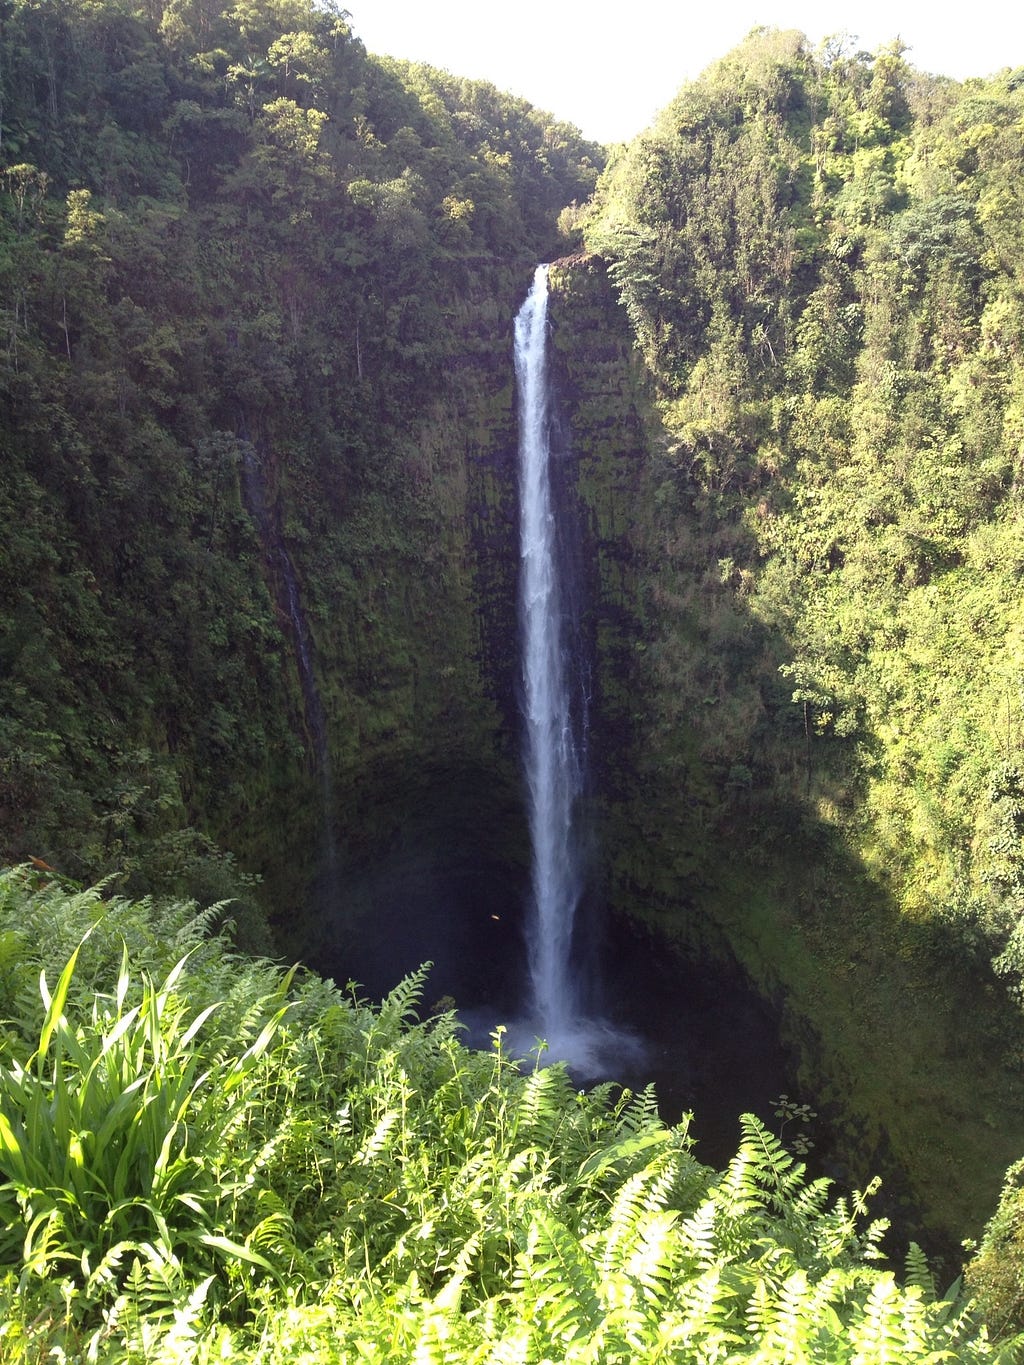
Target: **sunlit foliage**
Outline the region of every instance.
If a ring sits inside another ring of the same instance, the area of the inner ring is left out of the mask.
[[[0,881],[5,980],[17,983],[44,960],[36,1007],[17,986],[4,995],[9,1020],[0,1042],[0,1203],[3,1213],[0,1358],[130,1360],[602,1361],[672,1359],[852,1362],[996,1359],[996,1351],[955,1294],[938,1301],[924,1259],[913,1251],[904,1281],[878,1262],[883,1223],[868,1221],[863,1196],[836,1198],[754,1117],[744,1118],[739,1153],[722,1173],[696,1162],[686,1128],[662,1125],[651,1092],[578,1091],[561,1067],[522,1070],[505,1054],[500,1029],[488,1054],[465,1049],[453,1015],[417,1018],[423,972],[405,981],[377,1008],[327,983],[232,957],[223,938],[205,938],[187,906],[113,901],[42,885],[37,873],[15,869]],[[67,961],[18,934],[17,924],[47,918],[65,937],[80,930],[84,912],[91,924]],[[172,923],[190,950],[168,970],[156,964],[174,955],[163,936]]]

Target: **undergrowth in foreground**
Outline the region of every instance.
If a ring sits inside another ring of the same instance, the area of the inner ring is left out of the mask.
[[[744,1117],[739,1152],[723,1173],[696,1161],[685,1125],[665,1127],[650,1091],[634,1096],[607,1085],[581,1094],[559,1066],[524,1072],[505,1054],[500,1030],[487,1054],[463,1047],[452,1014],[419,1021],[415,1011],[424,973],[416,973],[375,1008],[323,981],[234,956],[226,938],[185,906],[103,899],[101,890],[71,893],[20,868],[0,877],[0,1361],[513,1362],[715,1361],[870,1362],[1010,1360],[1013,1343],[996,1347],[956,1293],[938,1300],[924,1258],[913,1248],[902,1277],[883,1266],[878,1249],[883,1224],[867,1220],[864,1196],[833,1198],[754,1117]]]

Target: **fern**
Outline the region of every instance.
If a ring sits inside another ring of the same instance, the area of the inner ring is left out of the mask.
[[[788,1212],[792,1199],[804,1189],[805,1164],[795,1161],[780,1139],[768,1130],[753,1114],[741,1115],[741,1129],[744,1135],[744,1146],[749,1148],[753,1156],[751,1170],[768,1195],[771,1205],[780,1212]]]
[[[544,1212],[536,1210],[530,1231],[527,1256],[529,1281],[535,1303],[542,1308],[545,1328],[559,1341],[580,1337],[598,1330],[605,1314],[598,1293],[599,1278],[591,1257],[565,1226]]]
[[[886,1274],[878,1276],[869,1291],[861,1320],[850,1327],[850,1341],[852,1348],[851,1365],[901,1365],[908,1353],[903,1350],[906,1343],[903,1318],[904,1304],[900,1296],[893,1275]]]
[[[707,1271],[713,1268],[717,1259],[717,1208],[714,1198],[708,1198],[691,1217],[684,1220],[680,1225],[680,1230],[683,1248],[688,1258],[702,1271]]]
[[[569,1087],[564,1067],[555,1066],[534,1069],[526,1078],[512,1118],[510,1138],[545,1147],[554,1147],[565,1121]]]
[[[935,1281],[926,1257],[917,1243],[911,1240],[905,1258],[905,1285],[909,1288],[917,1289],[925,1302],[930,1303],[935,1300]]]
[[[423,995],[423,990],[432,964],[426,963],[403,979],[385,998],[375,1016],[374,1036],[388,1046],[397,1041],[404,1026],[418,1021],[418,1007]]]
[[[684,1281],[678,1288],[678,1306],[675,1311],[679,1338],[687,1343],[700,1342],[706,1354],[713,1358],[716,1352],[724,1353],[724,1348],[738,1343],[743,1339],[737,1328],[741,1326],[735,1316],[739,1296],[731,1278],[718,1266],[712,1266],[696,1278]]]
[[[602,1274],[607,1275],[614,1273],[628,1257],[638,1235],[638,1229],[647,1206],[646,1196],[650,1181],[646,1170],[635,1174],[625,1181],[614,1198],[609,1213],[603,1243],[601,1263]]]
[[[653,1213],[645,1211],[639,1226],[629,1242],[629,1251],[621,1266],[622,1272],[632,1281],[639,1285],[652,1305],[658,1305],[666,1299],[674,1277],[676,1262],[675,1226],[678,1215],[672,1211]]]
[[[678,1153],[662,1149],[652,1157],[647,1167],[626,1180],[613,1200],[603,1232],[601,1266],[603,1275],[623,1274],[638,1285],[648,1298],[657,1299],[673,1271],[680,1239],[676,1236],[677,1211],[665,1208],[674,1185]]]
[[[765,1278],[757,1278],[754,1283],[745,1310],[745,1318],[747,1333],[754,1340],[761,1341],[770,1331],[776,1315],[777,1308],[775,1291]]]
[[[657,1094],[653,1085],[649,1085],[638,1092],[623,1091],[615,1111],[616,1125],[619,1131],[625,1134],[637,1134],[648,1131],[654,1127],[660,1127],[662,1123]],[[687,1126],[689,1115],[682,1120],[682,1126]],[[602,1103],[607,1103],[607,1098],[602,1096]],[[610,1086],[606,1096],[611,1094]]]
[[[658,1120],[649,1091],[636,1098],[607,1086],[581,1096],[559,1068],[525,1077],[501,1050],[472,1054],[457,1042],[450,1016],[419,1023],[413,1013],[423,974],[407,979],[381,1010],[310,977],[291,977],[265,963],[228,962],[224,946],[205,938],[156,972],[157,946],[145,947],[149,909],[121,907],[48,888],[35,912],[59,915],[62,895],[87,936],[56,967],[17,937],[5,942],[4,980],[46,977],[30,1008],[34,1045],[9,1037],[0,1072],[0,1199],[8,1224],[0,1253],[18,1273],[26,1305],[0,1282],[0,1358],[22,1365],[52,1355],[123,1363],[232,1360],[271,1365],[303,1360],[528,1365],[671,1361],[835,1364],[952,1360],[977,1365],[998,1356],[956,1295],[935,1304],[924,1258],[912,1249],[905,1288],[873,1265],[883,1224],[868,1214],[868,1193],[834,1201],[755,1120],[744,1121],[741,1150],[722,1174],[696,1162],[685,1124],[670,1130]]]
[[[809,1358],[809,1327],[814,1321],[813,1300],[810,1294],[807,1273],[802,1269],[796,1269],[773,1293],[771,1310],[763,1324],[759,1345],[768,1358],[775,1358],[797,1365]]]

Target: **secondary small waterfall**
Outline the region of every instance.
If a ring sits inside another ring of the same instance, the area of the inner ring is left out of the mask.
[[[244,499],[256,526],[269,572],[270,584],[278,605],[289,624],[303,703],[304,720],[311,764],[319,780],[322,830],[321,835],[321,875],[328,899],[332,899],[337,878],[337,848],[334,832],[334,788],[325,711],[314,673],[312,639],[302,602],[297,575],[276,517],[269,506],[259,458],[252,444],[246,439],[242,445],[242,478]]]
[[[579,1024],[579,998],[572,967],[572,942],[575,918],[585,884],[576,819],[584,778],[581,744],[574,732],[574,709],[570,688],[574,673],[568,640],[565,586],[561,579],[551,475],[551,422],[547,359],[547,267],[540,266],[515,323],[515,366],[519,399],[520,589],[519,595],[524,725],[524,764],[527,782],[532,856],[528,949],[534,1024],[553,1048],[561,1048]]]

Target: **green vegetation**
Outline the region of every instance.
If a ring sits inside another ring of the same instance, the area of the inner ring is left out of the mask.
[[[610,875],[618,903],[692,945],[725,944],[766,992],[784,1000],[808,1089],[861,1129],[861,1158],[890,1142],[937,1228],[976,1232],[993,1203],[999,1174],[1022,1144],[1019,905],[1021,721],[1020,536],[1021,249],[1019,195],[1023,90],[1019,71],[961,84],[912,71],[897,48],[856,55],[835,41],[814,52],[799,34],[760,31],[689,86],[606,171],[582,225],[592,275],[602,260],[621,307],[618,334],[635,347],[621,402],[634,402],[647,429],[633,446],[634,500],[603,581],[609,605],[622,595],[614,574],[630,564],[627,623],[617,622],[618,678],[606,675],[610,714],[627,714],[629,739],[608,814]],[[607,375],[591,389],[570,341],[565,351],[581,417],[605,440],[595,416]],[[587,334],[597,295],[577,310],[578,283],[566,283],[564,335]],[[948,1118],[935,1142],[933,1098]]]
[[[0,19],[0,855],[106,888],[76,896],[15,873],[5,883],[3,1118],[9,1352],[181,1357],[595,1359],[689,1350],[735,1358],[799,1330],[808,1360],[898,1352],[988,1350],[955,1304],[930,1304],[917,1260],[904,1289],[862,1259],[872,1237],[751,1123],[731,1175],[696,1167],[685,1136],[658,1127],[649,1101],[576,1096],[557,1069],[522,1078],[505,1057],[463,1052],[448,1020],[406,1021],[415,982],[376,1012],[316,980],[266,965],[272,950],[333,964],[380,914],[367,869],[396,853],[396,885],[433,887],[435,847],[449,856],[473,818],[494,880],[514,885],[522,862],[512,747],[514,516],[510,322],[535,260],[554,256],[552,330],[594,593],[582,627],[595,652],[594,749],[607,899],[691,952],[730,952],[764,994],[780,1001],[802,1077],[855,1184],[890,1164],[907,1174],[907,1217],[947,1249],[982,1231],[1004,1169],[1024,1151],[1024,651],[1020,604],[1024,427],[1024,79],[1018,70],[963,84],[914,72],[896,46],[869,55],[761,29],[694,83],[611,165],[573,129],[482,83],[367,54],[340,9],[307,1],[8,0]],[[1021,1321],[1018,1165],[968,1279],[995,1331]]]
[[[1018,851],[1004,814],[1009,767],[1020,754],[1019,524],[1020,240],[1007,198],[1019,177],[1024,90],[1014,73],[962,86],[913,73],[894,49],[867,60],[833,45],[812,54],[798,34],[759,32],[680,96],[605,176],[589,235],[603,253],[661,396],[665,443],[657,474],[664,532],[677,538],[673,567],[658,586],[682,594],[703,648],[675,708],[683,711],[699,686],[710,701],[699,750],[757,825],[798,796],[857,839],[857,850],[912,916],[945,916],[954,934],[990,934],[996,953],[1007,943],[1006,889]],[[688,632],[677,627],[657,643],[662,667],[677,686]]]
[[[0,1207],[3,1213],[0,1356],[4,1361],[61,1360],[611,1361],[668,1359],[860,1362],[1003,1359],[955,1292],[938,1300],[924,1258],[912,1247],[903,1282],[878,1262],[882,1223],[868,1221],[862,1196],[834,1198],[755,1118],[744,1118],[738,1156],[719,1174],[695,1161],[685,1127],[665,1128],[650,1093],[576,1092],[561,1067],[520,1071],[503,1052],[499,1033],[489,1054],[465,1050],[452,1015],[416,1019],[421,972],[374,1008],[324,982],[240,959],[188,904],[101,898],[100,891],[69,893],[29,869],[0,877],[3,1035],[0,1050]],[[64,946],[82,935],[65,964]]]
[[[264,877],[285,922],[292,921],[320,860],[324,821],[347,834],[353,823],[346,793],[382,767],[476,764],[497,744],[496,681],[476,660],[494,646],[482,637],[473,574],[481,548],[505,520],[485,459],[513,437],[506,340],[519,279],[555,243],[558,211],[593,190],[601,151],[525,103],[483,84],[367,56],[341,11],[327,5],[64,4],[18,0],[0,18],[0,517],[0,848],[6,861],[36,855],[85,880],[117,870],[135,894],[159,887],[208,899],[239,889],[215,844]],[[327,748],[339,809],[323,811],[322,749]]]
[[[659,392],[664,439],[656,473],[661,537],[675,539],[657,588],[681,597],[681,610],[657,641],[658,664],[678,700],[657,709],[664,729],[683,712],[722,795],[767,842],[794,799],[849,835],[858,854],[909,916],[940,918],[961,941],[988,936],[993,957],[1004,952],[1013,915],[1005,911],[1019,843],[1004,812],[1021,748],[1019,601],[1019,423],[1021,304],[1019,220],[1008,207],[1019,175],[1024,90],[1013,72],[963,86],[912,72],[895,49],[867,59],[833,44],[812,53],[798,33],[759,32],[688,88],[605,176],[588,236],[603,253]],[[702,648],[684,673],[694,631]]]

